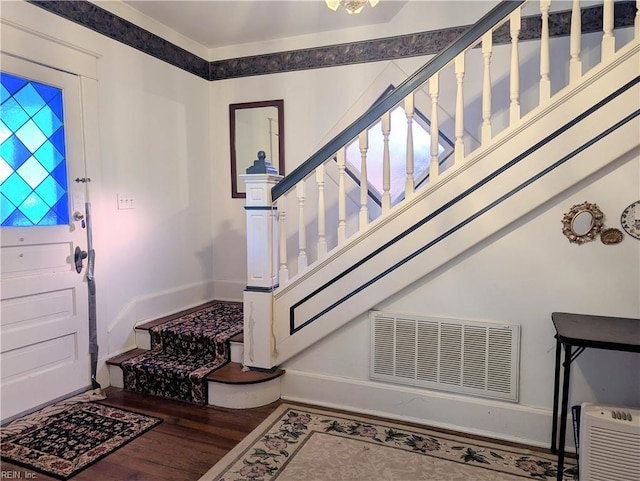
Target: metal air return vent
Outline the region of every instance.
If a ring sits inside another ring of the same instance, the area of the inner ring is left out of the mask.
[[[370,311],[371,341],[370,378],[450,392],[461,393],[514,402],[518,400],[519,326],[473,321],[449,319],[437,319],[375,311]]]

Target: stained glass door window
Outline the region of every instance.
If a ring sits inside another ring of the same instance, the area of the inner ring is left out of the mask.
[[[69,205],[65,145],[62,89],[2,72],[0,78],[0,216],[1,226],[36,226],[63,225],[69,223]]]

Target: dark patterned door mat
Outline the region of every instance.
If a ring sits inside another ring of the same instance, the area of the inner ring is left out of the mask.
[[[161,419],[140,414],[92,402],[79,402],[49,416],[41,416],[34,422],[20,423],[20,420],[10,424],[1,431],[1,456],[3,461],[19,465],[64,480],[68,479],[126,444],[150,429],[161,423]]]

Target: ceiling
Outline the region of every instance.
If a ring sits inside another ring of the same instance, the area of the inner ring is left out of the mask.
[[[207,48],[214,48],[280,39],[290,37],[334,31],[349,28],[388,23],[408,1],[394,0],[383,0],[373,9],[369,4],[358,14],[350,15],[341,7],[335,12],[327,8],[324,0],[172,0],[130,0],[122,2]]]

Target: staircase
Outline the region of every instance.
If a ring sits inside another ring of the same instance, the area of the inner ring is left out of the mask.
[[[243,336],[241,332],[230,337],[226,336],[224,352],[230,354],[229,358],[223,360],[222,364],[212,369],[205,377],[205,391],[201,400],[194,395],[175,393],[176,389],[166,389],[156,392],[157,385],[151,386],[134,384],[136,391],[191,402],[204,403],[214,406],[237,408],[247,408],[267,404],[280,398],[280,376],[285,372],[279,369],[262,372],[245,370],[241,364],[243,345]],[[131,382],[125,382],[125,370],[130,370],[140,364],[151,361],[151,366],[155,369],[153,348],[159,341],[152,342],[152,336],[158,336],[159,330],[178,326],[190,326],[182,329],[178,340],[174,340],[175,344],[188,343],[191,336],[197,335],[197,325],[205,325],[207,310],[227,305],[237,311],[242,309],[235,303],[214,301],[139,325],[135,327],[136,348],[107,360],[111,386],[123,388],[132,388]],[[176,376],[172,372],[172,364],[185,364],[177,354],[170,357],[175,360],[168,363],[167,374],[155,375],[163,380]],[[207,362],[203,361],[192,368],[192,374],[198,369],[207,369]],[[169,352],[178,352],[177,346],[165,346]],[[223,328],[212,337],[224,336]]]
[[[511,224],[623,156],[638,149],[639,113],[640,20],[634,4],[606,0],[596,9],[603,21],[597,33],[582,32],[580,1],[575,0],[571,11],[560,14],[569,26],[565,58],[558,61],[550,45],[550,2],[503,2],[408,79],[374,103],[370,109],[283,179],[265,174],[245,177],[254,195],[247,205],[248,285],[245,291],[245,364],[262,368],[279,366],[314,343]],[[403,199],[391,204],[390,110],[403,108],[407,122]],[[430,115],[431,153],[426,181],[422,181],[415,170],[413,128],[418,109]],[[374,209],[367,168],[370,159],[369,138],[374,127],[382,130],[383,189],[379,208]],[[452,119],[447,135],[455,145],[454,154],[444,163],[438,154],[438,140],[442,127],[437,120],[445,109]],[[521,52],[530,38],[536,38],[537,52],[528,58],[539,64],[539,76],[521,76]],[[614,30],[615,11],[634,6],[635,26],[625,37]],[[355,180],[347,172],[347,149],[354,141],[360,153],[360,177]],[[469,101],[482,105],[480,118],[468,119]],[[492,76],[509,80],[502,85],[493,81]],[[522,28],[539,26],[538,35]],[[492,58],[503,58],[502,71]],[[476,95],[470,100],[465,95],[475,87]],[[591,51],[580,49],[590,41]],[[595,58],[599,60],[588,65],[585,59]]]

